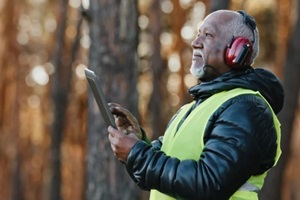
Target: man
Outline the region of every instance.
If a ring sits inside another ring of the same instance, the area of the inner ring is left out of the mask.
[[[255,20],[244,11],[233,12],[235,11],[220,10],[212,13],[206,17],[199,29],[196,39],[192,42],[193,56],[190,72],[202,82],[192,88],[188,91],[194,98],[193,102],[182,107],[171,120],[165,132],[164,137],[150,143],[136,120],[129,111],[116,104],[110,104],[111,109],[116,118],[117,129],[110,127],[108,129],[111,146],[117,158],[124,163],[129,174],[139,187],[146,190],[151,190],[149,199],[200,199],[211,200],[215,199],[248,200],[258,199],[257,193],[262,187],[267,171],[276,164],[280,155],[280,126],[275,114],[282,110],[284,94],[282,87],[277,78],[271,73],[262,69],[254,69],[250,66],[258,54],[259,46],[258,31],[256,27]]]

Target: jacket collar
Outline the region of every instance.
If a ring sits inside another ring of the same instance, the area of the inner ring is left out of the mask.
[[[227,91],[236,88],[241,88],[250,89],[255,91],[259,91],[267,100],[272,107],[275,113],[277,113],[282,109],[284,97],[284,92],[281,84],[275,75],[268,71],[261,68],[253,69],[251,66],[243,70],[232,70],[222,75],[211,81],[207,82],[202,82],[190,88],[189,92],[194,99],[199,100],[203,100],[209,97],[214,94],[218,93],[222,91]]]

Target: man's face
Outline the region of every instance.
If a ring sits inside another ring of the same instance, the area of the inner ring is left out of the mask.
[[[198,78],[202,81],[209,81],[226,72],[230,69],[224,62],[224,54],[226,46],[230,37],[228,33],[224,31],[224,25],[226,22],[224,18],[228,20],[228,16],[224,17],[221,13],[212,13],[211,15],[207,16],[199,28],[198,35],[192,43],[193,52],[192,63],[190,70],[193,75]]]

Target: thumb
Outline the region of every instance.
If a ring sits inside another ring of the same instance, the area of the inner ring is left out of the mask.
[[[114,136],[118,134],[118,130],[112,126],[109,126],[108,129],[107,129],[110,135]]]

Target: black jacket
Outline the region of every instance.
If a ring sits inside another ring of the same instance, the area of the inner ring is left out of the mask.
[[[156,189],[177,199],[198,199],[213,200],[228,199],[251,176],[260,174],[273,167],[276,150],[276,144],[277,138],[271,111],[263,99],[257,96],[249,94],[245,94],[236,97],[227,101],[211,116],[206,128],[204,140],[205,146],[199,161],[187,160],[180,161],[176,158],[166,156],[163,152],[159,150],[161,146],[161,140],[156,140],[150,145],[142,141],[137,142],[130,152],[127,161],[126,167],[129,174],[141,189]],[[230,71],[212,81],[199,84],[191,88],[189,92],[199,104],[212,95],[221,91],[228,90],[239,87],[259,91],[267,100],[276,114],[282,109],[284,94],[283,89],[277,78],[271,73],[262,69],[257,69],[249,68],[243,71]]]

